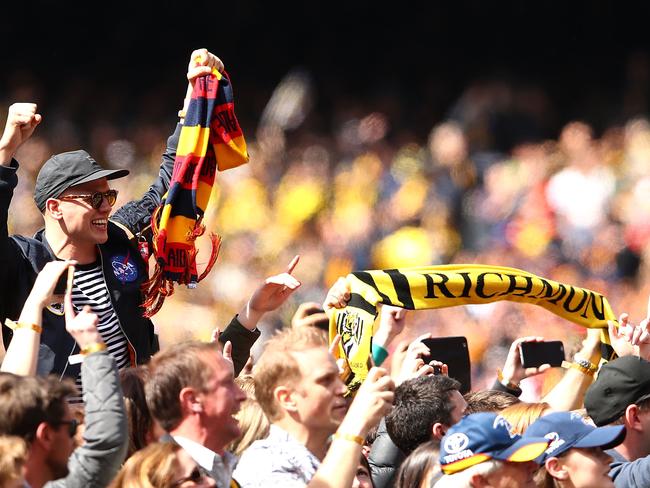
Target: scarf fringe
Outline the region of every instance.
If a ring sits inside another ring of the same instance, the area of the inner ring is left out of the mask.
[[[144,310],[144,317],[150,318],[161,309],[165,299],[175,293],[174,280],[165,277],[164,272],[165,263],[163,259],[158,259],[152,276],[142,284],[141,289],[145,297],[143,304]],[[186,267],[186,272],[177,282],[193,288],[206,277],[215,265],[221,246],[222,241],[220,236],[214,233],[210,233],[211,250],[207,266],[194,282],[190,272],[190,267]],[[162,206],[159,206],[153,214],[151,227],[154,233],[153,239],[157,249],[164,249],[167,237],[166,229],[159,229],[157,222],[157,216]],[[199,221],[193,230],[189,231],[186,235],[188,242],[193,242],[205,233],[205,225]],[[186,252],[187,263],[195,263],[198,250],[194,247]]]

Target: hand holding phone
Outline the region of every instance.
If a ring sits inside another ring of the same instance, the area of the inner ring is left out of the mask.
[[[460,336],[454,337],[440,337],[423,339],[421,342],[429,348],[430,354],[421,358],[427,364],[434,360],[441,362],[448,366],[448,376],[455,379],[461,383],[461,387],[459,391],[464,394],[471,390],[471,366],[467,338]]]

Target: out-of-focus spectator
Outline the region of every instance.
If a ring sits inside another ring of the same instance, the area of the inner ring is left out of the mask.
[[[254,441],[264,438],[268,436],[270,424],[268,419],[256,399],[254,381],[253,376],[240,376],[235,381],[246,394],[246,399],[242,403],[239,411],[235,416],[239,424],[241,432],[240,436],[229,445],[228,450],[236,456],[240,456]]]
[[[25,486],[25,481],[23,475],[23,468],[27,458],[27,444],[22,438],[15,436],[10,436],[2,435],[0,438],[0,486],[4,488],[20,488]]]
[[[128,459],[109,488],[174,488],[183,486],[194,487],[216,488],[216,483],[201,471],[196,463],[185,450],[175,443],[154,443],[138,451]]]
[[[530,425],[543,415],[550,412],[551,408],[549,404],[544,402],[534,403],[519,402],[508,407],[501,411],[500,415],[508,421],[511,426],[512,432],[519,435],[522,435]]]
[[[395,479],[395,488],[426,487],[432,486],[442,474],[440,470],[440,466],[438,461],[440,449],[440,441],[436,439],[427,442],[419,446],[409,454],[401,465]]]

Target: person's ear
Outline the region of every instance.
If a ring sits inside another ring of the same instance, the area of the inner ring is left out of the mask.
[[[194,388],[190,387],[184,387],[179,393],[179,399],[181,407],[183,414],[201,413],[203,411],[203,407],[201,402]]]
[[[626,409],[624,414],[625,418],[625,424],[627,429],[643,430],[643,426],[639,417],[639,407],[635,404],[630,404]]]
[[[483,475],[479,474],[474,474],[470,479],[470,486],[473,488],[487,488],[491,486],[488,481]]]
[[[545,462],[545,467],[548,473],[555,479],[563,481],[568,479],[569,475],[564,464],[556,457],[548,457]]]
[[[295,400],[295,391],[291,388],[287,386],[282,385],[275,388],[273,394],[276,402],[282,411],[292,412],[293,413],[297,412],[297,403]]]
[[[432,429],[432,439],[437,439],[439,440],[443,438],[446,433],[447,428],[444,424],[437,422],[433,424]]]
[[[37,427],[34,439],[34,443],[40,445],[43,449],[48,450],[52,446],[53,440],[53,429],[51,425],[45,422],[41,422]]]
[[[46,207],[44,213],[56,220],[61,220],[63,217],[60,207],[60,201],[53,198],[49,198],[46,202]]]

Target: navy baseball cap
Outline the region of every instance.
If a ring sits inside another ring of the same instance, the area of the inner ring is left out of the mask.
[[[441,441],[440,460],[442,471],[446,474],[452,474],[491,459],[512,462],[523,462],[534,461],[548,448],[549,440],[542,436],[538,437],[529,436],[525,437],[512,433],[512,428],[506,419],[494,413],[481,412],[466,416],[449,429]]]
[[[103,168],[85,151],[77,150],[54,155],[46,161],[39,172],[36,181],[34,193],[34,200],[41,213],[45,210],[46,203],[49,198],[57,198],[70,187],[102,178],[113,179],[120,178],[128,175],[129,171],[125,169],[109,170]]]
[[[548,447],[538,460],[541,465],[548,457],[556,457],[572,448],[589,448],[600,447],[604,449],[610,449],[620,444],[624,440],[626,433],[625,426],[618,426],[596,427],[578,413],[572,412],[554,412],[541,417],[528,427],[523,436],[525,438],[529,436],[533,438],[545,437],[550,443]]]

